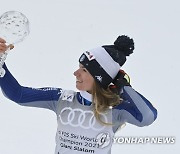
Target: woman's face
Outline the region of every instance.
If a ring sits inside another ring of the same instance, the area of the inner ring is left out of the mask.
[[[78,90],[87,91],[90,93],[91,93],[93,87],[94,79],[85,67],[81,64],[79,64],[79,69],[74,72],[74,76],[76,77],[76,87]]]

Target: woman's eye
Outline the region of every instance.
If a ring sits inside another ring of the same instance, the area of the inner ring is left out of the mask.
[[[87,70],[85,69],[82,70],[85,72],[87,72]]]

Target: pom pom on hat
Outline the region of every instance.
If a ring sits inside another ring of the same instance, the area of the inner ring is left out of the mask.
[[[120,36],[115,40],[114,45],[105,45],[103,46],[109,54],[114,60],[115,61],[121,66],[126,62],[126,56],[128,56],[133,53],[134,47],[134,43],[133,39],[129,38],[128,36],[122,35]]]
[[[133,53],[134,47],[134,42],[132,38],[131,40],[128,36],[122,35],[123,36],[119,36],[114,43],[115,47],[120,51],[126,56],[128,56]]]

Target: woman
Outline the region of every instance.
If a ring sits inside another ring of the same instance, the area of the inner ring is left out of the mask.
[[[133,39],[131,39],[127,36],[122,35],[117,38],[113,45],[108,45],[89,50],[82,54],[79,59],[79,69],[74,72],[76,79],[76,87],[81,92],[76,92],[59,88],[33,88],[21,86],[12,75],[4,64],[3,68],[7,71],[4,77],[0,78],[0,85],[4,95],[8,98],[20,105],[37,107],[50,109],[55,112],[57,116],[58,126],[56,137],[56,145],[55,154],[71,154],[82,153],[111,154],[112,140],[115,133],[125,122],[130,123],[140,127],[150,125],[157,118],[157,111],[147,99],[133,89],[130,85],[127,74],[119,68],[126,62],[126,57],[133,53],[134,47]],[[6,51],[7,47],[5,40],[0,39],[0,52],[2,53]]]

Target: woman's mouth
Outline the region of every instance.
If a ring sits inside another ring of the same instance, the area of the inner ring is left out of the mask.
[[[76,83],[82,83],[82,81],[80,80],[76,80]]]

